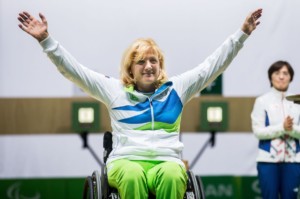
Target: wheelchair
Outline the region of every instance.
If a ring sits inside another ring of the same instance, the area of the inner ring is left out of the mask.
[[[106,166],[103,166],[100,171],[97,170],[93,172],[91,176],[87,176],[84,183],[83,199],[120,199],[119,193],[118,193],[117,189],[113,188],[109,186],[108,181],[107,175]],[[188,179],[187,184],[187,189],[184,196],[184,199],[205,199],[205,196],[202,182],[200,178],[195,176],[191,170],[187,170]],[[103,139],[103,148],[104,146],[103,160],[105,164],[109,155],[112,150],[112,136],[111,132],[105,132]],[[149,194],[149,199],[155,199],[155,195]]]

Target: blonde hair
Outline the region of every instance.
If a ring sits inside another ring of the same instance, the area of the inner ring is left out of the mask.
[[[152,53],[158,56],[160,67],[160,72],[156,85],[158,87],[162,84],[167,81],[167,77],[165,69],[164,58],[162,51],[158,46],[153,39],[147,38],[149,39],[138,39],[131,44],[124,52],[121,64],[121,70],[120,74],[121,78],[121,82],[127,87],[128,86],[134,86],[136,82],[135,82],[134,78],[131,73],[131,68],[133,64],[140,60],[144,59],[144,58],[148,53]]]

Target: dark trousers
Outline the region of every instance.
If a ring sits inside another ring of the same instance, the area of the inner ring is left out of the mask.
[[[300,163],[270,163],[258,162],[257,166],[259,182],[263,199],[297,199],[298,190],[300,183]]]

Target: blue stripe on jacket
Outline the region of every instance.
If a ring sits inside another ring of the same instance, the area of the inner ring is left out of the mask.
[[[259,143],[259,148],[268,152],[270,152],[271,145],[271,141],[270,139],[268,140],[260,140]],[[265,111],[265,125],[266,127],[270,125],[269,120],[269,119],[267,111]]]

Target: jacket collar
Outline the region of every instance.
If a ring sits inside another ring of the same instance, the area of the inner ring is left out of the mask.
[[[277,97],[281,99],[284,99],[286,96],[286,92],[278,91],[276,88],[272,87],[271,90],[272,93]]]
[[[174,84],[170,81],[163,83],[159,88],[158,87],[155,91],[151,96],[144,95],[144,94],[135,90],[133,85],[131,85],[127,87],[125,87],[125,91],[130,99],[134,101],[136,101],[140,102],[144,101],[148,99],[151,100],[155,98],[164,96],[164,93]]]

